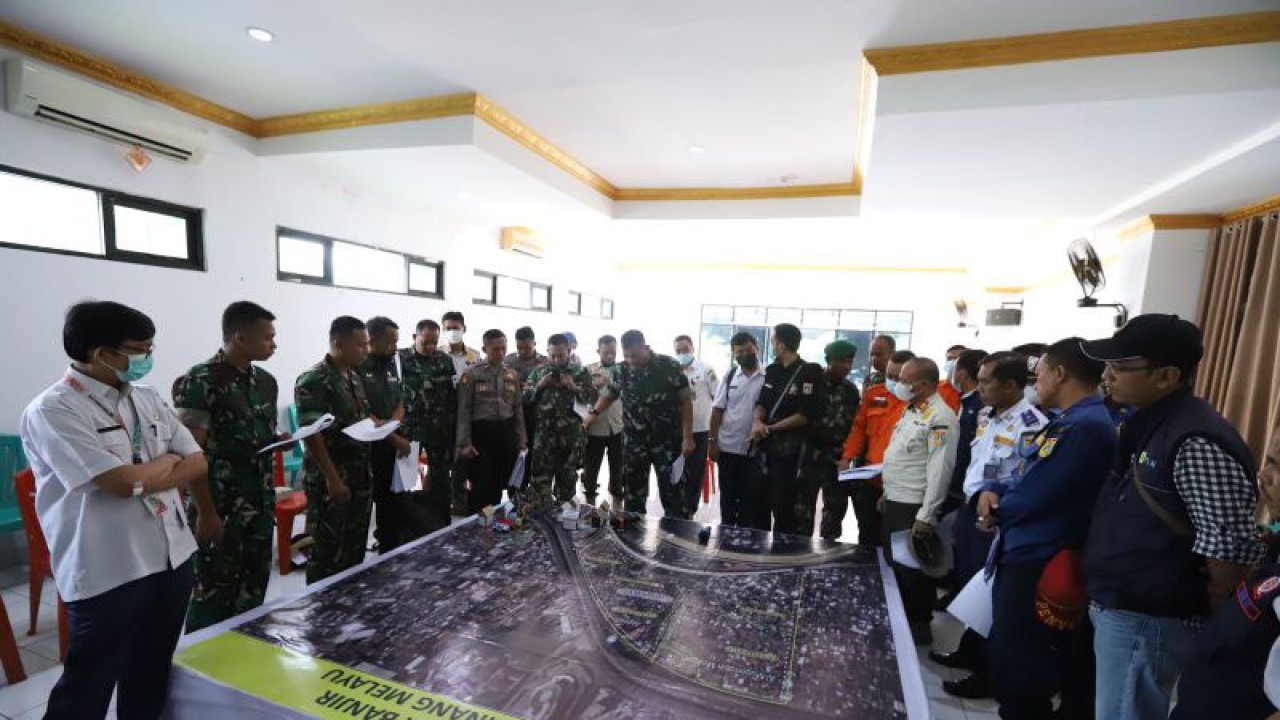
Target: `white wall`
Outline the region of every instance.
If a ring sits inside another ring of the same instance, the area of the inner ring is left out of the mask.
[[[1151,253],[1141,309],[1144,313],[1158,312],[1175,314],[1186,319],[1195,320],[1211,231],[1203,229],[1186,230],[1163,230],[1155,232],[1151,240]]]
[[[126,166],[119,146],[0,112],[0,164],[204,209],[205,272],[166,269],[0,247],[0,284],[5,312],[0,315],[0,360],[6,380],[0,387],[0,432],[13,432],[24,404],[60,375],[67,362],[60,343],[62,315],[69,304],[85,298],[113,299],[136,307],[150,315],[158,327],[156,368],[148,382],[165,390],[188,366],[211,355],[220,344],[219,317],[227,302],[249,298],[276,313],[280,350],[265,366],[281,381],[282,405],[291,401],[293,378],[326,353],[328,324],[341,313],[363,318],[382,313],[400,322],[405,343],[415,321],[457,308],[468,314],[468,341],[478,346],[482,331],[497,326],[511,334],[519,325],[531,324],[544,340],[549,333],[572,329],[582,337],[593,337],[606,329],[604,321],[569,317],[563,312],[569,288],[608,293],[610,265],[578,250],[570,238],[559,254],[539,260],[497,250],[498,228],[464,224],[431,209],[390,201],[314,177],[295,168],[287,158],[259,158],[243,147],[241,138],[215,129],[212,145],[203,163],[187,166],[158,159],[141,175]],[[283,283],[276,279],[275,235],[277,224],[446,261],[445,302],[373,292]],[[554,284],[553,314],[470,305],[474,267]]]

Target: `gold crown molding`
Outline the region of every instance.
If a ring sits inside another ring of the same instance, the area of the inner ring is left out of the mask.
[[[345,107],[321,111],[308,112],[258,119],[255,123],[255,137],[266,138],[384,124],[471,115],[474,111],[477,99],[476,93],[457,94]]]
[[[710,272],[771,271],[801,272],[896,273],[915,273],[967,275],[970,271],[966,268],[948,267],[888,267],[840,265],[769,263],[732,262],[656,262],[652,263],[621,263],[616,266],[619,271],[664,271]]]
[[[483,95],[476,95],[474,109],[475,116],[492,127],[595,190],[606,197],[613,199],[617,196],[618,189],[604,178],[533,130]]]
[[[860,194],[852,182],[827,184],[729,188],[619,188],[613,198],[618,201],[637,201],[641,202],[670,201],[760,200],[855,196]]]
[[[15,25],[0,20],[0,43],[13,48],[33,58],[68,69],[97,81],[170,106],[181,111],[250,135],[254,134],[255,120],[248,116],[195,95],[165,84],[105,60],[69,47]]]
[[[1126,242],[1135,238],[1152,233],[1155,229],[1150,216],[1141,216],[1127,223],[1116,230],[1115,235],[1116,239],[1122,242]]]
[[[880,76],[979,68],[1108,56],[1148,53],[1280,41],[1280,10],[1252,13],[996,38],[866,50],[865,55]]]
[[[1246,206],[1229,211],[1222,216],[1223,224],[1232,223],[1252,216],[1274,211],[1280,211],[1280,195],[1276,195]]]
[[[870,152],[875,119],[875,110],[878,92],[878,75],[872,63],[864,56],[862,62],[860,86],[860,98],[857,125],[855,136],[855,155],[853,172],[851,182],[855,194],[861,195],[863,189]]]
[[[1160,231],[1199,229],[1210,229],[1218,227],[1224,223],[1224,216],[1217,214],[1153,214],[1140,217],[1120,227],[1115,233],[1115,237],[1123,243],[1138,237]]]
[[[1025,294],[1031,288],[1025,287],[1016,287],[1012,286],[1008,287],[1000,287],[984,287],[984,292],[990,294],[999,294],[1016,295]]]

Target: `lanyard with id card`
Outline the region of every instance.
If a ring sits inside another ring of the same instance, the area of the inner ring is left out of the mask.
[[[132,430],[130,434],[132,463],[136,465],[144,463],[142,453],[144,441],[143,426],[140,412],[132,396],[128,394],[127,398],[133,417]],[[140,498],[144,506],[152,516],[162,520],[171,508],[161,495],[168,493],[143,495]],[[124,424],[123,419],[118,412],[112,412],[95,397],[91,394],[84,392],[88,398],[123,428]],[[185,527],[185,522],[178,503],[174,503],[172,509],[178,527]]]

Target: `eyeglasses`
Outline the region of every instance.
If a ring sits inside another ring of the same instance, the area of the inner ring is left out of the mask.
[[[147,358],[151,358],[156,350],[154,343],[144,350],[141,350],[133,348],[110,348],[111,351],[127,357],[130,356],[142,355]]]
[[[1125,373],[1143,371],[1150,371],[1156,368],[1150,364],[1135,366],[1123,366],[1113,362],[1106,362],[1106,369],[1113,373]]]

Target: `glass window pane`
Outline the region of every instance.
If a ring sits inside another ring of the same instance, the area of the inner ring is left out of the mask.
[[[896,348],[898,350],[905,350],[910,349],[912,335],[909,333],[903,333],[890,332],[886,333],[882,333],[894,339]]]
[[[803,314],[800,309],[788,308],[770,308],[768,311],[768,323],[771,327],[783,323],[789,323],[798,326],[802,324]]]
[[[349,287],[403,293],[407,290],[406,264],[403,255],[338,241],[332,243],[334,284]]]
[[[875,313],[870,311],[850,310],[843,310],[841,314],[839,326],[841,329],[860,330],[871,330],[875,328]]]
[[[320,278],[324,277],[324,246],[322,242],[283,235],[278,237],[279,249],[279,268],[281,272]]]
[[[568,303],[567,312],[571,315],[580,315],[582,298],[581,293],[574,291],[570,291],[568,295]]]
[[[409,262],[409,287],[411,291],[435,294],[439,292],[439,279],[438,266]]]
[[[826,329],[802,328],[802,340],[799,352],[805,359],[811,362],[816,362],[825,366],[825,347],[835,340],[835,331]]]
[[[187,219],[180,217],[117,205],[112,208],[115,224],[115,247],[120,250],[188,260]]]
[[[702,325],[701,341],[698,350],[699,357],[723,375],[722,369],[726,372],[732,361],[732,355],[730,345],[730,340],[733,334],[734,329],[731,325],[711,324]]]
[[[494,289],[496,281],[496,277],[491,275],[485,275],[477,274],[473,276],[473,287],[472,296],[474,301],[489,303],[494,302]]]
[[[868,330],[838,330],[835,338],[849,341],[857,346],[857,353],[854,358],[854,362],[850,379],[861,388],[869,371],[870,353],[870,346],[873,334]]]
[[[548,286],[534,284],[531,289],[532,295],[531,305],[534,309],[547,310],[551,308],[551,288]]]
[[[613,319],[614,315],[614,304],[612,300],[606,299],[601,300],[601,317],[605,319]]]
[[[105,253],[102,233],[100,203],[96,192],[13,174],[0,173],[0,242],[36,247],[101,255]]]
[[[839,324],[840,311],[832,310],[803,310],[803,325],[809,327],[836,328]]]
[[[736,324],[742,324],[763,325],[768,324],[768,309],[764,307],[760,307],[740,306],[735,308],[734,320]]]
[[[506,276],[499,276],[497,282],[498,293],[497,298],[497,303],[502,306],[523,309],[530,308],[530,285],[528,281]]]
[[[912,329],[912,321],[913,317],[911,312],[878,312],[876,315],[876,329],[885,332],[899,332],[910,333]]]
[[[734,310],[732,306],[716,305],[704,305],[702,311],[702,321],[708,323],[729,323],[733,322]]]

